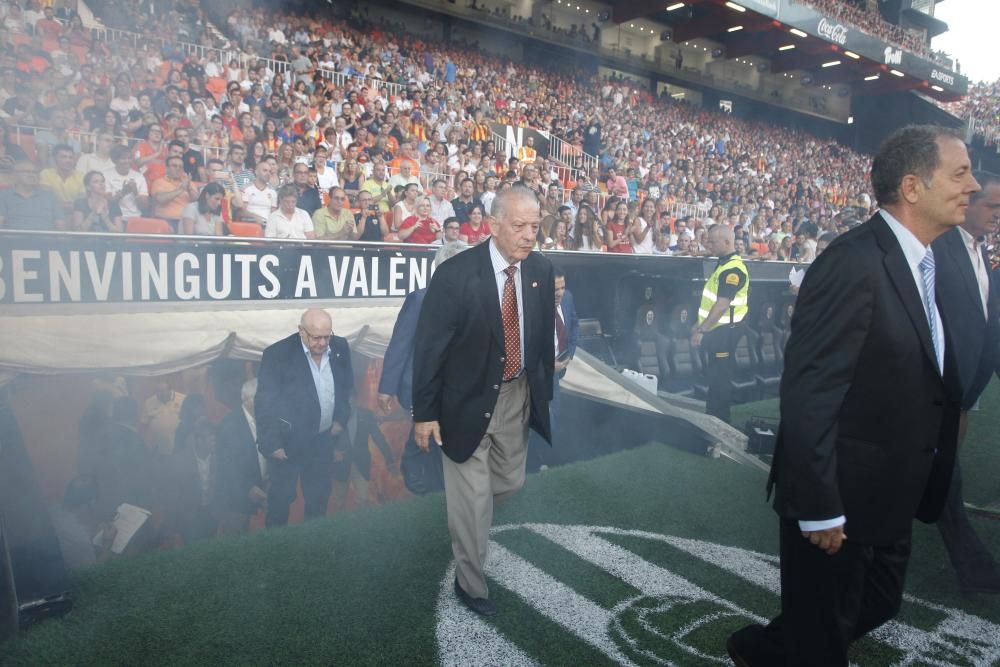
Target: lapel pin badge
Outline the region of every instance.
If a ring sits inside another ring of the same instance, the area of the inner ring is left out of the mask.
[[[533,282],[532,284],[532,288],[537,288],[538,284],[537,282]]]

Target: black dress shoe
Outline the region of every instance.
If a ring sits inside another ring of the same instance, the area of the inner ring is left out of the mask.
[[[488,598],[473,598],[461,588],[456,576],[454,587],[457,598],[468,608],[472,611],[482,616],[495,616],[497,613],[496,605]]]
[[[737,631],[730,635],[726,643],[726,649],[729,656],[733,662],[737,667],[753,667],[746,656],[749,652],[749,644],[753,641],[758,634],[764,632],[764,627],[759,624],[753,624]]]

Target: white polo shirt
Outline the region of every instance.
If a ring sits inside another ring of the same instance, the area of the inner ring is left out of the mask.
[[[306,239],[305,232],[313,232],[314,228],[309,214],[304,209],[296,208],[291,217],[286,217],[280,209],[276,210],[268,216],[265,228],[265,237],[269,238],[290,239]]]
[[[267,220],[273,211],[277,209],[278,204],[276,191],[267,185],[264,189],[259,189],[255,182],[251,182],[242,192],[245,207],[249,212]]]

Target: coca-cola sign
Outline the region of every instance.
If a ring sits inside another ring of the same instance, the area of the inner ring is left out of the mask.
[[[826,17],[822,17],[818,25],[818,32],[820,36],[825,38],[832,42],[842,45],[846,44],[848,33],[848,28],[842,24],[828,21]]]

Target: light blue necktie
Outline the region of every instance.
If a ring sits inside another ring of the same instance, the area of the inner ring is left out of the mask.
[[[935,361],[940,360],[940,351],[938,347],[936,306],[935,297],[935,261],[932,249],[928,248],[924,257],[921,261],[919,266],[924,284],[924,299],[932,342],[935,352]]]

